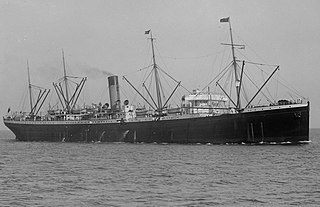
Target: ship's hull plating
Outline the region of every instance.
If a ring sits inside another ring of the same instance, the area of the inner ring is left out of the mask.
[[[43,123],[40,121],[12,121],[4,120],[5,125],[16,135],[16,140],[25,141],[83,142],[99,141],[104,142],[140,142],[151,143],[155,142],[160,143],[210,143],[214,144],[233,143],[258,143],[263,142],[270,143],[274,142],[278,143],[285,142],[297,143],[307,141],[309,141],[309,105],[305,105],[300,107],[290,107],[268,110],[263,110],[234,114],[226,114],[217,116],[151,121],[112,122],[108,123],[90,122],[83,123],[74,121],[74,123],[68,122]]]

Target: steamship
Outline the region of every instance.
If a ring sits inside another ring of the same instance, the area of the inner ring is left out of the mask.
[[[31,96],[32,85],[30,81],[29,66],[28,67],[28,74],[30,97],[30,112],[17,112],[6,115],[3,119],[4,123],[15,135],[17,140],[22,141],[78,142],[117,142],[140,143],[208,143],[215,144],[238,143],[279,143],[296,144],[309,142],[309,114],[310,106],[308,101],[298,100],[281,100],[267,104],[254,106],[252,103],[268,83],[272,76],[280,69],[277,65],[272,73],[245,105],[241,99],[243,92],[246,61],[239,61],[235,56],[235,50],[243,45],[233,44],[231,24],[229,17],[220,19],[220,23],[229,23],[230,37],[230,44],[225,44],[231,48],[232,60],[228,67],[233,72],[235,91],[233,96],[227,93],[219,82],[221,78],[215,84],[221,89],[222,93],[199,90],[194,90],[188,94],[181,97],[181,103],[179,107],[171,108],[168,104],[172,96],[181,85],[180,81],[173,79],[176,84],[168,98],[164,99],[161,89],[162,85],[159,74],[162,70],[156,63],[154,48],[154,40],[151,30],[145,31],[145,35],[150,35],[152,54],[151,72],[155,82],[155,96],[145,86],[147,96],[143,95],[124,75],[123,78],[149,107],[143,107],[135,105],[126,100],[122,103],[120,97],[118,76],[113,75],[108,77],[110,104],[100,104],[82,108],[76,107],[79,96],[87,79],[80,77],[80,82],[76,84],[74,92],[69,94],[67,81],[72,78],[66,74],[64,55],[63,56],[64,76],[53,84],[61,105],[61,109],[49,109],[45,115],[39,115],[39,111],[50,91],[37,87],[40,91],[35,103]]]

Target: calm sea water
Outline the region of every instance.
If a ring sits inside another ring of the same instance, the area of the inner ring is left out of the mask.
[[[274,145],[255,146],[243,145],[179,145],[107,143],[57,143],[35,142],[16,142],[12,133],[5,131],[0,131],[0,206],[320,206],[320,129],[310,129],[311,144],[294,146]]]

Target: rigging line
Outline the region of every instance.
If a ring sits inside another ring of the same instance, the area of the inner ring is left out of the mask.
[[[41,90],[45,89],[45,88],[31,84],[29,85],[36,89]]]
[[[218,56],[219,55],[215,55],[215,59],[214,57],[213,61],[211,61],[211,68],[216,68],[214,66],[217,60]],[[211,69],[208,77],[211,77],[213,75],[214,71],[214,69],[212,69],[212,71]]]
[[[147,66],[139,69],[130,73],[123,75],[124,76],[128,76],[132,74],[134,74],[138,72],[142,71],[151,67],[152,66],[154,65],[152,64],[151,64]]]
[[[161,71],[174,81],[177,83],[181,82],[182,81],[178,81],[169,74],[164,70],[162,68],[158,67]],[[181,84],[179,86],[186,90],[188,93],[193,93],[191,91]]]
[[[233,65],[232,61],[228,68],[227,67],[225,71],[217,81],[219,81],[224,77],[227,72],[231,72],[228,70],[231,70],[233,66]],[[230,73],[226,81],[230,81],[228,80],[234,81],[228,78],[230,78]]]
[[[104,84],[101,84],[102,88],[101,86],[100,95],[100,96],[94,98],[98,99],[96,98],[101,97],[100,100],[107,100],[108,95],[107,97],[108,91],[108,87],[104,87]],[[121,91],[121,88],[120,89]]]
[[[138,93],[132,93],[129,91],[133,89],[130,87],[131,88],[125,87],[121,87],[124,95],[132,104],[135,103],[139,102],[139,100],[136,100],[140,97]],[[127,82],[126,85],[127,87]],[[139,91],[139,88],[138,89]]]
[[[139,102],[138,98],[139,97],[137,93],[133,93],[135,94],[133,97],[131,96],[132,102],[132,103],[136,103]],[[131,95],[132,95],[133,94],[129,94]],[[137,103],[139,104],[141,103]],[[129,97],[130,97],[130,96],[129,95]]]
[[[247,73],[244,73],[245,75],[256,88],[259,89],[259,88],[255,83],[250,77]],[[266,99],[270,102],[269,98],[262,92],[264,91],[260,91]]]
[[[158,66],[159,69],[169,77],[177,83],[181,82],[182,81],[178,81],[169,74],[164,70],[160,67]],[[157,47],[157,45],[155,45],[156,51],[157,49],[158,54],[160,57],[160,58],[164,65],[167,69],[168,71],[169,69],[168,67],[165,63],[165,62],[162,57],[160,52],[159,51]],[[190,91],[184,86],[180,84],[180,88],[181,87],[187,91],[189,93],[191,93],[191,91]]]
[[[164,58],[172,59],[176,60],[181,59],[198,59],[205,58],[215,55],[213,54],[208,54],[206,55],[194,57],[176,57],[162,56]]]
[[[259,55],[258,54],[255,50],[254,51],[252,47],[250,47],[250,45],[245,41],[243,41],[245,40],[241,38],[238,34],[234,32],[239,39],[243,42],[244,42],[244,43],[250,50],[254,52],[256,56],[265,62],[268,62],[266,61]]]
[[[279,77],[278,78],[282,80],[277,82],[279,83],[286,88],[292,92],[293,92],[297,95],[305,99],[306,98],[302,95],[301,94],[298,90],[291,86],[289,87],[290,86],[286,86],[291,84],[288,83],[290,82],[287,82],[279,73]],[[266,74],[268,74],[265,71],[256,65],[257,68],[261,70]],[[264,64],[267,66],[278,66],[276,65],[270,65]],[[247,58],[244,54],[239,51],[239,53],[240,53],[245,57]],[[282,81],[287,83],[287,85],[284,83],[280,82]]]
[[[153,80],[155,77],[154,78],[154,73],[149,73],[151,74],[150,79],[151,80],[147,83],[149,84],[147,88],[148,90],[153,92],[154,94],[154,88],[152,88],[152,84]]]
[[[160,75],[162,77],[162,81],[163,79],[166,83],[166,84],[171,91],[172,88],[170,84],[166,78],[164,76],[165,73],[159,73],[159,77]],[[165,99],[164,95],[164,91],[161,83],[162,94],[163,92],[163,96]],[[159,67],[160,71],[164,72],[160,69]]]
[[[262,77],[263,81],[265,81],[265,79],[264,75],[267,75],[268,77],[268,73],[266,72],[261,68],[257,65],[255,64],[254,66],[260,70]],[[268,87],[266,87],[267,92],[269,93],[270,97],[272,97],[271,93],[270,92]],[[275,66],[278,67],[278,66],[279,65]]]
[[[225,58],[227,52],[227,54],[229,54],[227,60],[229,60],[231,55],[230,51],[229,53],[229,49],[228,47],[223,47],[224,49],[222,55],[221,62],[220,63],[220,67],[218,68],[222,68],[222,64],[224,63],[222,63]]]
[[[301,95],[299,91],[297,91],[294,87],[290,86],[291,87],[287,86],[290,85],[288,81],[287,81],[283,78],[282,77],[279,73],[278,76],[278,80],[279,78],[281,79],[276,82],[279,83],[286,88],[292,92],[293,92],[297,95],[304,98],[303,95]],[[262,69],[256,65],[256,67],[260,70],[266,75],[267,75],[269,74]],[[286,82],[286,84],[284,83],[282,82]],[[274,65],[269,65],[272,66]]]
[[[222,87],[227,88],[229,84],[233,81],[232,71],[230,71],[230,68],[233,66],[230,66],[226,72],[225,74],[227,74],[225,79],[224,80],[224,86]],[[218,82],[222,79],[220,79],[216,82]]]
[[[152,64],[150,65],[149,65],[143,68],[137,70],[137,71],[141,71],[149,68],[154,65]]]
[[[169,74],[164,70],[162,68],[158,67],[159,69],[174,81],[177,83],[179,83],[179,81],[178,81]],[[185,86],[181,85],[179,86],[182,87],[184,89],[189,93],[190,93],[192,92],[188,90]]]
[[[150,72],[145,79],[142,85],[145,84],[147,80],[151,77],[152,79],[153,73],[154,75],[153,70],[154,72],[156,65]]]
[[[289,95],[290,96],[293,101],[294,99],[294,98],[290,92]]]
[[[278,65],[267,64],[263,63],[259,63],[248,61],[244,61],[248,64],[251,64],[265,66],[277,67]],[[239,51],[239,53],[240,53],[246,58],[247,58],[244,54]],[[235,60],[238,62],[242,62],[244,60]]]
[[[17,107],[19,107],[15,110],[21,110],[24,104],[25,95],[26,97],[28,93],[27,90],[28,92],[28,87],[24,87],[24,88],[23,92],[21,96],[19,96],[20,98],[19,102],[17,103],[19,103]]]
[[[168,108],[167,107],[167,104],[171,98],[174,94],[176,90],[179,86],[180,82],[179,84],[177,84],[173,91],[171,93],[166,101],[163,106],[164,107]],[[173,99],[172,102],[178,106],[178,104],[176,104],[176,103]],[[168,106],[170,109],[170,104]]]
[[[264,72],[265,74],[264,70],[260,69],[261,74],[263,81],[264,83],[265,81]],[[270,97],[272,98],[271,92],[270,91],[268,87],[265,87],[266,90]],[[255,66],[259,68],[256,64]],[[279,67],[278,65],[277,67]],[[272,77],[271,79],[273,79]]]
[[[172,96],[176,94],[175,92],[176,90],[179,86],[180,84],[178,83],[179,85],[173,86],[172,85],[168,80],[169,79],[164,78],[164,75],[168,75],[164,73],[160,73],[160,74],[163,78],[165,80],[166,84],[171,92],[171,95],[170,93],[168,100],[165,96],[165,93],[163,93],[163,97],[165,101],[166,99],[166,103],[162,106],[166,106],[170,99],[171,102],[175,102],[173,103],[176,104],[175,100],[171,98],[173,97]],[[160,70],[163,72],[161,68]],[[174,97],[176,97],[175,95]]]
[[[64,81],[64,79],[62,78],[58,80],[57,83],[65,82]],[[70,79],[67,79],[67,81],[77,84],[76,82]],[[81,77],[77,78],[80,79],[80,78]]]
[[[278,78],[279,78],[282,80],[278,82],[280,83],[280,84],[288,89],[292,92],[301,97],[305,99],[306,98],[302,95],[301,94],[298,90],[291,86],[290,87],[286,85],[290,85],[290,83],[284,79],[280,74]],[[282,81],[287,83],[287,84],[280,82]]]
[[[291,88],[290,88],[287,86],[283,84],[279,81],[279,82],[282,86],[286,88],[290,91],[294,93],[298,96],[304,99],[308,99],[307,98],[298,93]]]
[[[250,62],[248,60],[248,63],[254,64],[256,68],[257,68],[261,71],[263,80],[265,80],[263,76],[263,74],[266,74],[267,76],[267,74],[263,69],[259,67],[259,65],[262,66],[267,66],[274,67],[273,65],[262,64]],[[250,59],[245,56],[247,55],[245,55],[241,52],[242,51],[236,50],[241,54],[247,59]],[[266,89],[268,93],[270,96],[271,98],[272,96],[267,86]],[[274,66],[277,67],[279,66],[277,65]]]
[[[157,104],[152,96],[152,95],[148,89],[145,85],[144,83],[143,86],[145,89],[147,93],[149,98],[150,98],[153,103],[156,108],[157,106]],[[151,83],[150,84],[151,86]]]
[[[275,94],[274,97],[276,101],[278,96],[279,82],[279,74],[275,74],[277,75],[276,78],[277,78],[276,81],[276,87]]]
[[[244,73],[246,76],[257,89],[259,89],[259,88],[248,75],[244,72]],[[267,100],[268,101],[271,103],[273,102],[262,92],[264,91],[260,91],[261,93]]]
[[[165,92],[161,81],[160,80],[160,75],[162,74],[158,73],[158,75],[159,81],[158,79],[159,85],[160,95],[160,97],[162,93],[162,95],[161,99],[167,99],[165,97],[165,93],[163,92]],[[158,106],[162,108],[164,106],[160,105],[162,106]]]
[[[165,94],[165,93],[161,80],[160,82],[160,77],[161,73],[159,73],[159,84],[161,93],[159,94],[162,94],[162,97],[164,101],[166,99]],[[164,106],[160,106],[161,108]]]
[[[203,91],[210,85],[219,77],[220,77],[220,79],[216,81],[220,81],[221,79],[226,73],[230,67],[232,63],[231,61],[218,75],[214,77],[214,79],[209,82],[201,91],[201,92]]]
[[[144,65],[148,62],[149,64],[153,63],[152,52],[152,46],[149,42],[149,38],[147,38],[148,40],[147,39],[147,44],[145,44],[145,49],[144,47],[143,51],[148,51],[145,53],[147,53],[145,57],[146,57],[144,63],[145,61]]]
[[[242,55],[242,56],[248,60],[250,59],[243,53],[239,50],[237,50],[238,53]],[[267,67],[267,64],[261,64],[257,63],[259,64],[254,64],[258,69],[263,70],[257,65],[262,65],[260,66],[266,65]],[[253,64],[253,62],[251,61],[246,61],[244,62]],[[276,68],[278,65],[275,65]]]
[[[166,68],[168,71],[169,69],[162,57],[161,54],[158,49],[156,45],[155,46],[157,53],[158,51],[158,56],[159,56],[163,64]]]
[[[214,79],[207,84],[202,90],[202,92],[206,88],[216,79],[220,76],[221,76],[219,80],[217,81],[221,81],[220,80],[226,73],[232,65],[234,63],[231,61],[230,60],[229,64],[225,64],[223,60],[225,59],[226,53],[227,53],[228,55],[229,53],[227,60],[229,60],[231,55],[228,51],[228,53],[226,51],[227,51],[227,47],[222,47],[224,48],[222,54],[222,58],[220,60],[220,67],[219,65],[220,71],[218,75],[214,77]],[[223,69],[221,69],[223,64],[226,65]],[[230,105],[230,100],[229,103]]]
[[[230,93],[229,93],[231,98],[232,94],[232,93],[233,89],[232,91],[233,87],[233,81],[234,83],[233,78],[234,72],[233,74],[232,70],[230,70],[231,78],[232,82],[231,80],[230,89]],[[229,108],[230,106],[230,101],[234,102],[233,101],[233,100],[230,99],[229,102]]]
[[[246,88],[247,88],[247,84],[245,82],[241,83],[243,84],[242,96],[247,103],[249,102],[249,98],[248,95],[247,90],[243,90]]]
[[[20,103],[18,107],[20,110],[24,111],[26,106],[24,105],[26,105],[26,101],[28,94],[28,89],[26,86],[24,93],[22,94],[24,94],[21,98]]]
[[[151,73],[153,73],[154,68],[151,68],[153,69],[149,72],[148,70],[143,70],[145,71],[143,75],[139,81],[139,83],[143,83],[146,82],[149,77]],[[150,64],[150,68],[152,66],[154,66],[152,58],[149,59]],[[141,85],[142,87],[142,84]]]
[[[154,111],[155,110],[157,109],[142,95],[129,81],[124,77],[123,76],[124,80],[126,80],[129,85],[137,92],[144,101],[144,103],[146,103],[150,106],[148,107],[152,107]]]
[[[122,95],[123,94],[122,96],[126,97],[124,98],[127,99],[129,100],[130,98],[128,95],[128,94],[125,88],[123,87],[119,87],[119,89]]]
[[[84,77],[71,76],[65,76],[68,78],[79,79],[83,78]]]
[[[164,70],[160,67],[157,68],[159,69],[166,75],[177,83],[181,82],[179,81],[178,81],[169,74]]]
[[[249,58],[241,52],[242,51],[237,50],[239,53],[247,59],[249,60]],[[259,65],[264,66],[261,64],[254,64],[258,69],[263,71],[265,71],[258,66]],[[275,66],[271,65],[263,64],[266,66],[275,67],[279,66],[277,65],[273,65]],[[244,62],[248,63],[252,63],[253,62],[247,61]]]
[[[271,99],[273,97],[268,87],[265,88],[267,92]],[[263,77],[263,79],[264,79],[264,78]]]
[[[219,64],[217,60],[218,60],[218,55],[220,54],[221,56],[221,53],[223,57],[224,56],[228,48],[226,47],[221,47],[224,49],[222,50],[215,55],[215,57],[213,61],[211,63],[211,68],[215,68],[214,66],[215,64]],[[222,63],[224,58],[221,58],[220,61],[220,66],[216,68],[222,69],[220,68],[222,68],[222,64],[224,63]],[[209,77],[213,76],[214,72],[214,69],[212,69],[211,71],[210,69],[210,73]]]
[[[70,79],[67,81],[69,81],[75,84],[77,84],[79,83]],[[86,77],[79,77],[76,79],[81,79],[81,80],[85,78],[86,79],[88,78]],[[80,82],[81,82],[81,81],[80,80]]]

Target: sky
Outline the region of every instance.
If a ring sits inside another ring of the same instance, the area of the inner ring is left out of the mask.
[[[150,64],[150,43],[143,31],[151,29],[156,43],[156,50],[162,56],[157,56],[160,64],[173,76],[190,89],[204,87],[211,79],[216,64],[215,55],[222,51],[220,43],[228,40],[228,26],[220,23],[219,18],[230,17],[236,41],[246,42],[246,48],[253,48],[262,61],[280,66],[281,76],[311,102],[310,127],[320,128],[320,97],[318,89],[320,88],[320,72],[318,64],[320,56],[320,1],[316,0],[164,0],[12,0],[0,0],[0,107],[0,115],[7,115],[7,109],[18,110],[25,107],[27,87],[27,60],[29,65],[32,84],[50,89],[53,95],[52,83],[63,75],[63,70],[61,52],[64,50],[68,74],[88,77],[86,93],[88,102],[104,102],[108,100],[107,90],[106,73],[122,76],[132,73]],[[50,95],[49,100],[52,104],[54,97]],[[0,129],[6,129],[1,121]]]

